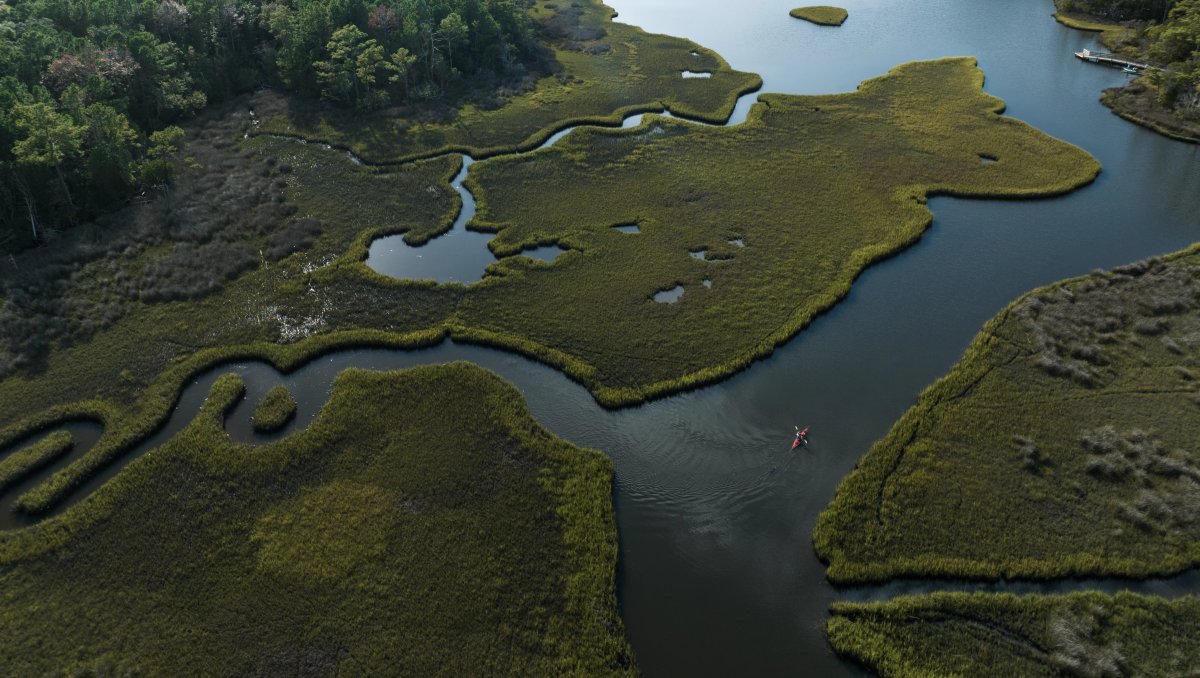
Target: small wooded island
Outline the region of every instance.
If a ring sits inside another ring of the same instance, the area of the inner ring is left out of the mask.
[[[809,6],[792,9],[789,13],[793,18],[805,20],[815,24],[826,26],[841,26],[848,17],[848,11],[840,7],[828,6]]]

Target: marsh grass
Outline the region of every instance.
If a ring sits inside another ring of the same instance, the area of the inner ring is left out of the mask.
[[[1148,260],[1047,286],[1020,298],[987,324],[951,373],[930,387],[844,481],[813,532],[817,551],[829,564],[828,577],[839,582],[879,580],[897,576],[1048,577],[1091,575],[1144,576],[1173,573],[1200,562],[1200,400],[1193,374],[1200,366],[1200,247],[1167,257]]]
[[[831,6],[807,6],[792,9],[789,13],[791,17],[804,20],[816,24],[826,26],[841,26],[848,17],[848,12],[843,8]]]
[[[1057,22],[1069,28],[1086,32],[1099,33],[1099,42],[1110,51],[1138,58],[1140,49],[1140,33],[1137,22],[1132,22],[1128,25],[1101,17],[1082,12],[1063,9],[1070,4],[1062,0],[1055,0],[1056,11],[1052,15]]]
[[[38,420],[84,410],[102,419],[136,404],[150,386],[172,402],[183,364],[194,367],[193,354],[237,355],[265,342],[291,344],[318,335],[355,344],[359,335],[403,344],[406,333],[421,332],[515,350],[563,370],[590,388],[603,404],[617,407],[722,378],[768,352],[841,297],[861,267],[913,241],[929,221],[921,192],[1025,196],[1058,193],[1090,179],[1097,167],[1086,154],[996,114],[1001,103],[978,90],[983,76],[966,60],[911,65],[865,85],[859,93],[829,97],[767,97],[744,127],[715,130],[652,117],[638,130],[575,133],[557,147],[514,163],[498,160],[478,164],[484,218],[497,222],[498,210],[511,211],[513,223],[480,223],[474,227],[500,229],[495,251],[513,254],[529,246],[554,243],[571,248],[550,265],[513,258],[495,264],[487,281],[471,287],[387,279],[361,263],[372,237],[401,232],[414,245],[449,227],[460,205],[446,182],[459,170],[459,158],[445,157],[387,169],[358,166],[340,153],[273,137],[240,138],[247,119],[243,110],[205,134],[214,151],[206,166],[225,167],[220,150],[261,158],[281,203],[291,205],[296,246],[270,229],[241,241],[262,250],[279,243],[283,260],[265,261],[198,298],[155,303],[124,302],[116,319],[82,339],[41,348],[33,367],[0,382],[0,401],[14,436]],[[71,278],[68,296],[101,299],[112,279],[101,268],[126,265],[117,254],[99,258],[94,272]],[[671,306],[649,302],[654,291],[679,282],[698,290],[707,279],[712,289]],[[133,440],[117,437],[97,447],[105,460]],[[54,482],[28,507],[42,508],[65,488]],[[915,130],[903,143],[877,145],[881,138],[899,140],[897,128]],[[642,232],[632,237],[609,227],[637,222]],[[594,178],[596,193],[566,181]],[[492,181],[510,166],[522,179]],[[719,265],[687,256],[704,248]],[[1001,158],[985,167],[978,160],[978,152]],[[62,315],[46,309],[35,317],[51,320]],[[877,100],[894,98],[895,104],[879,109]],[[730,191],[731,185],[772,190]],[[619,166],[596,165],[628,156]],[[748,160],[763,151],[766,162]]]
[[[199,417],[172,440],[135,461],[92,496],[56,518],[0,537],[3,643],[0,664],[15,675],[74,674],[118,659],[123,670],[149,675],[295,673],[592,675],[629,673],[634,668],[615,604],[616,537],[611,508],[611,465],[602,455],[557,440],[531,419],[516,389],[478,368],[462,363],[383,374],[352,370],[337,377],[331,400],[308,429],[260,448],[236,444],[222,431],[223,416],[244,392],[240,378],[229,374],[217,381]]]
[[[296,402],[285,386],[276,386],[268,391],[256,407],[253,417],[253,424],[256,431],[267,433],[279,430],[290,421],[296,414]]]
[[[1108,678],[1124,676],[1189,676],[1200,661],[1200,646],[1194,642],[1200,633],[1200,599],[1189,597],[1174,601],[1124,592],[1113,595],[1085,592],[1060,595],[1015,596],[1010,594],[940,593],[900,597],[884,603],[835,603],[826,629],[831,644],[839,654],[859,661],[882,676],[935,676],[956,675],[988,677],[1069,675]]]
[[[635,27],[612,21],[613,11],[598,0],[582,0],[551,6],[544,5],[532,7],[531,14],[543,28],[547,48],[553,52],[554,73],[540,77],[529,91],[512,93],[495,106],[463,101],[441,119],[420,114],[431,105],[373,113],[348,112],[271,92],[259,94],[254,107],[263,120],[254,133],[287,135],[346,148],[372,164],[401,162],[451,153],[466,153],[479,158],[535,148],[560,129],[581,124],[618,125],[627,114],[667,109],[678,115],[714,123],[727,120],[739,95],[761,87],[759,75],[734,71],[718,54],[681,38],[646,33]],[[711,78],[683,80],[679,74],[686,70],[712,72]]]

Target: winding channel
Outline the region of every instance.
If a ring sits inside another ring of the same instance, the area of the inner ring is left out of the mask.
[[[483,279],[487,266],[498,260],[487,246],[495,234],[468,230],[467,225],[476,214],[476,200],[464,184],[472,165],[477,161],[469,154],[461,154],[462,166],[450,185],[460,196],[461,210],[449,230],[416,247],[406,244],[403,234],[380,237],[370,243],[366,264],[379,273],[401,279],[429,279],[442,283],[455,282],[468,284]],[[757,98],[758,91],[739,96],[725,126],[741,125]],[[565,250],[555,245],[526,249],[515,256],[524,256],[550,262]],[[540,145],[530,151],[508,155],[524,155],[550,147],[577,128],[572,126],[556,132]],[[636,113],[624,117],[618,127],[625,129],[640,126],[648,113]],[[692,124],[703,125],[709,124],[674,115],[666,108],[652,114],[683,120]],[[350,153],[351,160],[362,165],[362,160]]]
[[[622,612],[640,667],[646,675],[857,675],[861,670],[833,656],[821,634],[831,601],[879,599],[903,593],[962,588],[1019,592],[1128,589],[1171,596],[1200,591],[1200,576],[1195,569],[1173,578],[1132,582],[1121,580],[973,583],[932,580],[898,581],[879,587],[834,589],[812,552],[810,530],[841,479],[928,385],[951,367],[982,324],[1013,298],[1038,285],[1185,247],[1200,238],[1200,149],[1159,137],[1115,117],[1095,101],[1103,88],[1122,83],[1121,73],[1076,62],[1071,51],[1096,47],[1093,35],[1068,30],[1050,20],[1050,0],[855,0],[843,3],[852,18],[839,29],[822,29],[789,18],[783,2],[730,3],[723,0],[610,0],[628,21],[651,31],[685,36],[722,54],[734,68],[763,74],[765,91],[791,93],[843,92],[903,61],[973,53],[988,76],[986,90],[1008,102],[1008,114],[1091,151],[1105,167],[1095,184],[1060,198],[1034,202],[931,199],[935,223],[916,246],[864,272],[846,299],[771,356],[725,382],[617,412],[601,409],[582,388],[551,368],[498,350],[448,343],[415,352],[356,350],[324,356],[285,376],[261,363],[233,363],[199,375],[187,388],[166,426],[68,499],[79,502],[129,460],[156,447],[193,418],[216,375],[234,370],[245,378],[249,396],[227,417],[226,428],[235,440],[261,442],[247,424],[255,402],[271,385],[286,384],[300,404],[299,417],[285,435],[308,423],[327,398],[334,375],[350,366],[381,370],[467,359],[496,372],[520,388],[534,417],[559,437],[606,452],[616,463],[615,502],[620,541],[618,588]],[[792,424],[812,425],[811,445],[801,456],[788,453]],[[73,423],[77,459],[102,432],[95,424]],[[0,528],[17,526],[6,504],[0,506]],[[1,497],[7,502],[23,491],[20,485]]]

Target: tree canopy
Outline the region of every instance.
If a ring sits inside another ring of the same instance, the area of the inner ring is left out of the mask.
[[[1167,22],[1149,29],[1148,34],[1151,41],[1149,55],[1158,62],[1166,65],[1166,70],[1157,74],[1161,104],[1177,109],[1185,115],[1200,116],[1200,0],[1179,0],[1172,9]]]
[[[117,206],[135,192],[170,179],[170,160],[181,144],[175,126],[209,104],[262,85],[276,85],[306,96],[320,96],[337,105],[371,108],[438,96],[457,79],[469,77],[498,78],[518,72],[536,50],[526,0],[87,0],[0,0],[0,248],[10,249],[38,239],[47,232]]]

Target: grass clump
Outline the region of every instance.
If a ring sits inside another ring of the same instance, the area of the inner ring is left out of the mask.
[[[296,415],[296,402],[285,386],[276,386],[268,391],[257,406],[253,418],[253,424],[256,431],[267,433],[279,430],[290,421]]]
[[[1052,577],[1083,575],[1143,576],[1172,573],[1200,563],[1200,386],[1191,376],[1200,366],[1200,247],[1161,259],[1151,259],[1051,285],[1025,295],[988,323],[952,372],[929,388],[844,481],[814,530],[817,553],[829,563],[829,577],[840,582],[879,580],[897,576]]]
[[[373,234],[406,233],[413,240],[449,226],[458,208],[457,194],[447,185],[460,160],[450,157],[414,163],[385,173],[355,165],[342,155],[292,141],[260,137],[242,140],[247,111],[230,104],[225,117],[189,130],[189,147],[197,167],[180,166],[174,189],[99,222],[70,230],[51,246],[26,250],[0,271],[0,378],[0,406],[7,425],[69,401],[103,400],[111,405],[129,406],[167,369],[206,349],[236,347],[260,342],[295,343],[313,334],[384,328],[396,335],[439,326],[461,291],[414,284],[401,296],[394,285],[364,272],[359,260]],[[212,242],[253,252],[254,266],[210,286],[213,271],[226,265]],[[285,206],[288,216],[279,220],[256,208],[264,204]],[[179,245],[195,256],[176,256]],[[199,293],[184,293],[175,283]],[[163,264],[169,257],[178,271]],[[327,276],[344,267],[345,275]],[[337,266],[342,257],[352,266]]]
[[[789,13],[791,17],[804,20],[816,24],[826,26],[841,26],[848,17],[848,12],[843,8],[831,6],[807,6],[792,9]]]
[[[1102,678],[1191,675],[1200,659],[1200,647],[1194,640],[1200,633],[1200,599],[1189,597],[1174,601],[1124,592],[1114,595],[1086,592],[1080,593],[1018,597],[1010,594],[939,593],[898,598],[884,603],[835,603],[826,629],[831,644],[839,654],[859,661],[883,676],[1051,676],[1072,675]]]
[[[851,282],[866,266],[915,242],[932,220],[924,201],[930,195],[1030,198],[1066,192],[1091,181],[1100,168],[1089,154],[999,114],[1004,104],[982,91],[983,75],[970,58],[907,64],[863,84],[855,93],[823,96],[763,95],[744,124],[729,128],[700,126],[655,116],[628,130],[581,129],[536,154],[487,160],[474,166],[467,184],[479,202],[472,228],[498,232],[489,245],[497,255],[515,254],[532,245],[556,242],[570,249],[550,266],[533,267],[515,258],[492,265],[492,279],[467,289],[455,316],[455,337],[513,348],[560,366],[589,387],[604,404],[624,404],[720,378],[767,354],[848,293]],[[685,294],[677,304],[651,303],[653,293],[676,285],[698,290],[706,279],[713,286],[703,294]],[[637,237],[614,231],[614,224],[639,224]],[[706,250],[703,261],[688,253]],[[998,161],[980,163],[981,153]]]
[[[613,11],[598,0],[581,0],[560,5],[539,5],[529,9],[547,50],[552,53],[550,73],[530,76],[524,84],[481,99],[465,100],[439,109],[431,104],[369,113],[343,111],[266,91],[257,96],[254,109],[263,119],[255,133],[282,134],[330,144],[351,150],[369,163],[394,163],[453,152],[467,153],[477,158],[533,148],[564,127],[586,123],[616,125],[628,113],[667,109],[676,114],[715,123],[724,122],[732,112],[737,96],[762,86],[759,76],[732,70],[717,54],[684,39],[646,33],[637,28],[612,21]],[[685,79],[680,76],[685,69],[713,73],[708,79]]]
[[[198,418],[173,439],[137,460],[88,498],[61,515],[25,529],[0,535],[3,646],[0,663],[17,675],[72,674],[119,660],[121,671],[150,675],[326,673],[379,674],[625,674],[634,670],[615,600],[616,537],[611,505],[612,466],[602,455],[557,440],[531,419],[515,389],[483,370],[462,363],[388,373],[349,370],[337,378],[331,399],[310,428],[257,448],[231,442],[221,426],[225,413],[242,394],[241,379],[229,374],[218,381]]]

